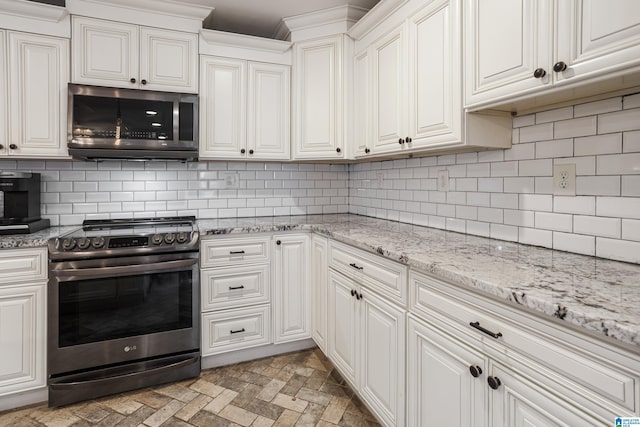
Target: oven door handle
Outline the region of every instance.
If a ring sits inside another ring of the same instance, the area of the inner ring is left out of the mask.
[[[167,272],[182,270],[186,267],[190,267],[198,263],[198,259],[184,259],[186,260],[166,261],[158,263],[101,267],[95,268],[51,270],[50,275],[60,278],[64,278],[63,282],[77,278],[94,278],[117,277],[132,275],[136,275],[148,273]]]

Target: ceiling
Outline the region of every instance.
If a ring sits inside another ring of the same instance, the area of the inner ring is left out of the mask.
[[[207,6],[216,8],[213,12],[205,21],[205,28],[264,37],[272,38],[282,18],[294,16],[347,4],[368,9],[372,8],[380,0],[178,0],[187,3]]]

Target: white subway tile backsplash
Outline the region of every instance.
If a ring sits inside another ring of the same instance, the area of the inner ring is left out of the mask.
[[[621,110],[622,108],[622,97],[616,97],[598,101],[581,104],[574,106],[574,117],[579,118],[577,117],[589,116]]]
[[[535,228],[558,231],[572,232],[573,228],[573,216],[568,214],[564,214],[541,212],[535,212]]]
[[[640,175],[628,175],[626,176],[622,176],[622,196],[635,197],[640,197]]]
[[[636,152],[640,152],[640,131],[633,131],[629,132],[623,132],[623,153]]]
[[[553,196],[549,195],[527,194],[519,194],[519,209],[524,210],[550,212],[553,210]]]
[[[578,176],[576,179],[576,195],[610,196],[620,196],[621,192],[621,181],[620,176]]]
[[[553,240],[552,239],[553,233],[552,231],[521,227],[519,230],[519,241],[520,243],[546,247],[552,247]]]
[[[528,115],[521,116],[515,117],[513,119],[513,126],[514,128],[518,128],[526,126],[530,126],[535,124],[535,114],[530,114]]]
[[[518,209],[519,201],[518,194],[502,193],[491,193],[491,207],[498,208],[514,209]]]
[[[608,133],[624,131],[637,130],[640,119],[640,108],[635,108],[633,109],[605,114],[598,116],[598,133]]]
[[[514,145],[509,149],[504,150],[504,160],[508,161],[515,160],[524,160],[535,159],[535,155],[536,143],[528,143],[524,144],[520,144]]]
[[[573,139],[564,139],[562,140],[556,140],[539,142],[535,143],[536,158],[548,158],[569,157],[573,156]]]
[[[562,158],[557,159],[553,159],[553,164],[567,164],[572,163],[576,165],[576,175],[581,176],[592,175],[596,174],[596,156],[586,156],[584,157]]]
[[[640,153],[628,153],[630,154],[606,155],[597,156],[597,175],[615,175],[640,174]]]
[[[620,238],[621,234],[621,220],[618,218],[609,218],[590,216],[586,216],[574,215],[574,233],[581,234],[615,238]]]
[[[491,163],[491,177],[518,176],[518,161],[509,161],[507,162],[499,162]]]
[[[466,174],[467,177],[490,177],[490,163],[478,163],[476,164],[468,164]]]
[[[553,164],[553,159],[541,159],[539,160],[525,160],[519,161],[519,176],[552,176]]]
[[[503,209],[491,208],[479,207],[477,211],[477,218],[479,221],[493,223],[503,223]]]
[[[513,178],[504,178],[504,192],[509,193],[535,193],[535,178],[531,177],[515,177]]]
[[[555,249],[577,253],[588,255],[595,255],[595,245],[596,237],[568,233],[564,233],[553,231],[553,248]]]
[[[640,263],[640,242],[635,242],[623,240],[598,237],[596,239],[596,256],[623,261],[635,263]]]
[[[496,162],[503,161],[504,159],[504,150],[490,150],[492,151],[487,151],[479,152],[478,155],[478,160],[480,163],[485,162]]]
[[[569,138],[592,135],[596,135],[597,120],[597,116],[588,116],[590,117],[585,117],[568,120],[559,121],[554,123],[554,133],[553,138],[558,139]]]
[[[504,209],[504,224],[531,228],[535,226],[534,213],[533,211],[528,211],[516,210]]]
[[[622,222],[622,239],[625,240],[640,241],[640,220],[635,220],[624,219]]]
[[[467,195],[467,204],[471,206],[481,206],[490,207],[490,193],[476,192],[469,192]]]
[[[461,233],[465,233],[466,231],[466,221],[458,219],[450,218],[446,218],[445,228],[448,230],[457,232]]]
[[[623,97],[623,108],[626,109],[636,108],[640,108],[640,94],[638,93],[629,95]]]
[[[490,237],[492,238],[504,240],[509,241],[518,241],[518,227],[498,224],[490,224]]]
[[[579,214],[586,215],[595,215],[596,197],[582,197],[554,196],[554,212]]]
[[[546,123],[544,124],[535,125],[520,128],[520,135],[519,139],[520,143],[535,142],[540,141],[544,141],[553,139],[553,123]]]
[[[564,107],[546,111],[540,112],[535,114],[536,118],[536,124],[555,122],[561,120],[573,119],[574,115],[573,111],[574,107],[570,106],[571,107]]]
[[[503,186],[504,182],[503,178],[478,178],[478,191],[485,192],[503,192]]]
[[[640,219],[640,198],[622,197],[597,197],[596,202],[596,212],[597,216],[620,218]]]
[[[535,177],[535,193],[540,194],[553,194],[553,177]]]
[[[583,156],[603,154],[614,154],[622,152],[622,133],[613,133],[609,134],[606,134],[588,137],[576,138],[574,142],[574,150],[575,156]]]
[[[486,237],[490,237],[490,225],[489,223],[473,221],[466,221],[466,231],[468,234]]]

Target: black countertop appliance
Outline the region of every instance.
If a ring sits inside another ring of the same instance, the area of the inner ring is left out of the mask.
[[[2,218],[0,218],[0,234],[26,234],[41,230],[50,226],[50,220],[41,218],[40,214],[41,204],[40,174],[27,172],[5,171],[0,171],[0,192],[2,192],[3,206]]]

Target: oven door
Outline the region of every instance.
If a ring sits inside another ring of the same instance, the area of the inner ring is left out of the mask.
[[[50,376],[83,370],[115,365],[120,363],[199,350],[199,282],[198,253],[170,254],[62,262],[51,262],[48,295],[48,368]]]

